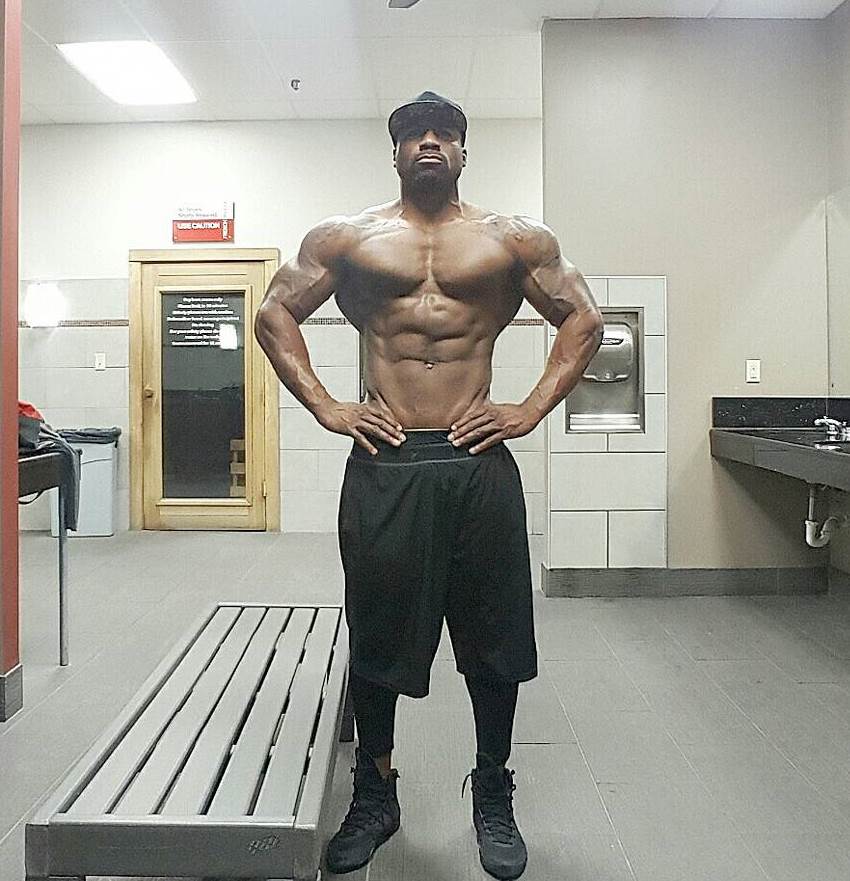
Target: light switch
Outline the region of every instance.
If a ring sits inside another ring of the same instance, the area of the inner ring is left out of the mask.
[[[746,362],[746,383],[760,383],[760,359],[748,359]]]
[[[106,369],[106,353],[100,352],[94,353],[94,369],[101,371]]]

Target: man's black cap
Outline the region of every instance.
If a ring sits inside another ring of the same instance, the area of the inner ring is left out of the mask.
[[[388,128],[394,144],[398,142],[400,132],[410,122],[421,121],[430,119],[449,124],[453,127],[458,129],[461,135],[461,144],[465,143],[467,124],[467,119],[460,105],[431,91],[424,91],[409,102],[395,109],[390,116],[388,122]]]

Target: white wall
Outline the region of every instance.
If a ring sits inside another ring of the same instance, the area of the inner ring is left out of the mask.
[[[172,209],[181,202],[231,199],[236,203],[236,247],[279,247],[284,258],[295,252],[306,229],[326,215],[353,212],[397,195],[397,179],[391,163],[391,143],[382,120],[51,126],[26,127],[22,139],[21,230],[21,280],[58,280],[70,304],[69,318],[85,322],[84,326],[21,330],[21,397],[38,405],[56,426],[117,424],[127,431],[127,325],[128,250],[135,248],[171,248]],[[469,164],[460,183],[463,198],[498,211],[542,217],[542,147],[539,120],[471,120],[468,140]],[[292,531],[333,530],[340,473],[349,442],[324,432],[283,390],[281,446],[283,528]],[[496,349],[493,394],[497,400],[523,394],[533,386],[543,367],[544,329],[541,325],[509,327]],[[356,390],[356,334],[351,327],[321,326],[304,327],[320,377],[342,395]],[[543,430],[513,443],[526,486],[530,520],[535,532],[543,532]],[[125,441],[119,445],[119,525],[126,526],[128,514],[128,466]],[[22,528],[47,528],[47,509],[43,502],[22,510]],[[107,371],[93,371],[94,351],[107,352]],[[318,315],[339,315],[331,302]],[[526,306],[520,315],[537,315]],[[114,326],[97,326],[107,318]]]

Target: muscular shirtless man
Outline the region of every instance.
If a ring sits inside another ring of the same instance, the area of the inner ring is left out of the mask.
[[[476,767],[472,770],[473,818],[483,867],[498,879],[518,878],[528,858],[512,809],[513,773],[507,769],[518,684],[537,675],[525,507],[518,470],[504,440],[528,435],[574,386],[601,342],[602,319],[582,275],[562,257],[555,237],[544,225],[524,217],[499,215],[460,200],[456,183],[466,162],[466,118],[458,105],[429,91],[393,112],[388,121],[402,197],[351,217],[333,217],[308,232],[297,257],[277,271],[256,318],[256,335],[282,382],[327,430],[354,438],[341,493],[339,531],[351,649],[350,684],[358,735],[353,801],[344,822],[326,849],[326,865],[335,873],[362,867],[400,825],[395,769],[390,768],[397,694],[421,697],[428,693],[430,669],[446,618],[459,672],[464,675],[472,703],[477,742]],[[361,332],[365,355],[366,402],[340,402],[331,397],[313,372],[299,325],[334,293],[344,315]],[[559,330],[541,379],[521,403],[494,403],[489,397],[494,342],[525,299]]]

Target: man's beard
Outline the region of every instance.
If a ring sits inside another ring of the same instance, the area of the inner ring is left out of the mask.
[[[448,173],[442,168],[418,168],[413,166],[406,182],[412,191],[424,193],[452,192],[458,178]]]

